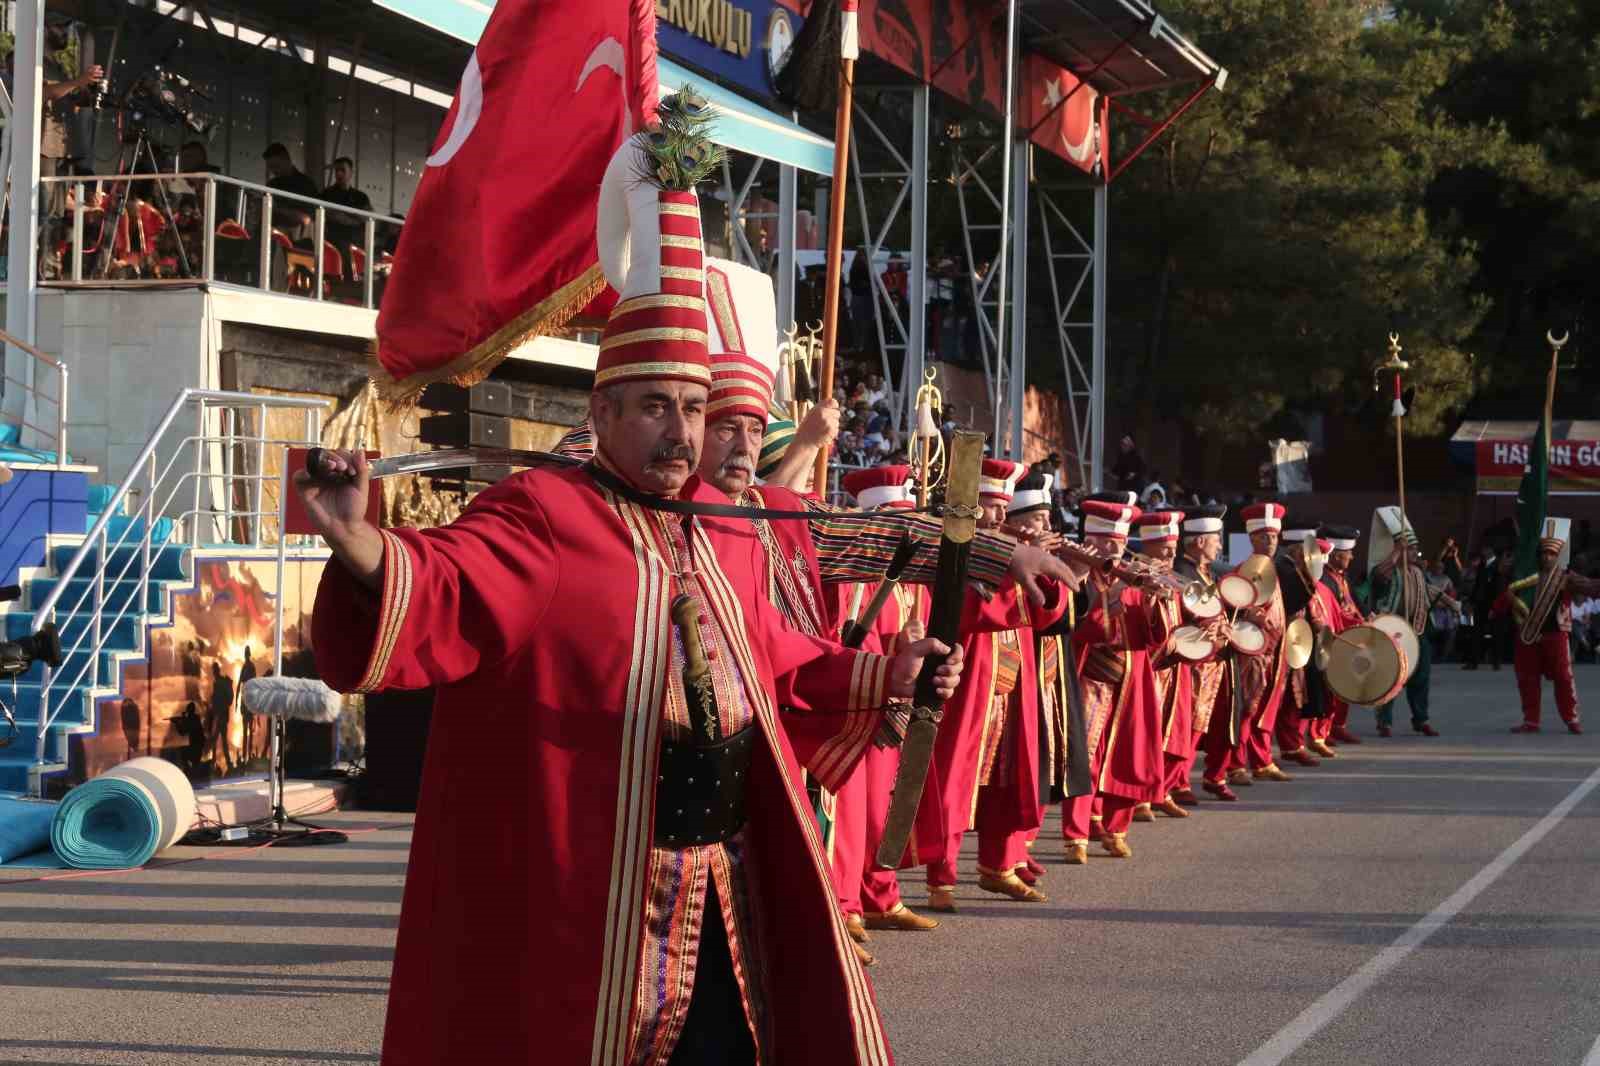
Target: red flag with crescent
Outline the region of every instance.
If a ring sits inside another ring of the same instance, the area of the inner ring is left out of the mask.
[[[402,234],[378,319],[378,357],[389,380],[379,383],[387,400],[407,400],[432,381],[478,381],[520,344],[561,327],[606,289],[595,242],[599,182],[620,143],[653,116],[657,98],[655,0],[499,0],[467,65],[429,157]]]
[[[1105,131],[1106,117],[1103,98],[1090,86],[1082,83],[1070,72],[1038,56],[1028,55],[1023,66],[1022,117],[1032,131],[1031,141],[1085,172],[1104,172],[1108,142]]]

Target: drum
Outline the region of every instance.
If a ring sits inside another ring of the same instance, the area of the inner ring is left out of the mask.
[[[1184,625],[1173,631],[1173,638],[1176,653],[1186,661],[1196,663],[1204,662],[1214,657],[1219,649],[1200,627],[1191,625]]]
[[[1265,653],[1267,644],[1266,636],[1263,630],[1253,622],[1245,619],[1236,619],[1232,624],[1232,635],[1229,641],[1237,651],[1244,655],[1257,656]]]
[[[1368,624],[1383,630],[1395,638],[1405,655],[1408,665],[1408,670],[1401,683],[1408,681],[1419,660],[1420,652],[1419,639],[1415,631],[1405,619],[1398,615],[1390,614],[1381,614],[1372,618]]]
[[[1325,681],[1336,696],[1353,705],[1373,706],[1383,704],[1394,698],[1404,684],[1410,666],[1402,645],[1388,631],[1372,625],[1360,625],[1344,631],[1326,641],[1327,663],[1324,673]]]
[[[1251,607],[1255,604],[1256,588],[1249,579],[1237,574],[1227,574],[1218,581],[1218,596],[1227,607],[1237,610]]]
[[[1221,616],[1225,605],[1219,595],[1217,586],[1207,585],[1202,581],[1197,579],[1185,587],[1182,596],[1182,603],[1188,617],[1204,620],[1212,619]]]

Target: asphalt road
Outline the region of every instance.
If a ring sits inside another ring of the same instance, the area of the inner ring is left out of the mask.
[[[899,1062],[911,1066],[1017,1063],[1151,1064],[1157,1066],[1588,1064],[1600,1032],[1600,737],[1549,728],[1539,736],[1509,736],[1516,714],[1512,674],[1435,668],[1435,721],[1444,736],[1372,738],[1370,713],[1356,712],[1366,743],[1286,784],[1256,784],[1235,804],[1205,803],[1190,820],[1134,826],[1132,860],[1093,859],[1086,868],[1062,865],[1054,815],[1039,846],[1051,902],[1024,906],[961,888],[961,913],[930,934],[876,934],[873,976]],[[407,816],[348,813],[327,820],[388,827],[339,847],[226,854],[132,874],[39,881],[0,872],[0,1063],[281,1064],[376,1062],[392,939],[408,845]],[[1600,667],[1579,668],[1580,694],[1600,706]]]

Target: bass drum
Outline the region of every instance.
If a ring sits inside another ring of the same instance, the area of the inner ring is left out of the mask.
[[[1368,624],[1387,632],[1396,640],[1405,654],[1409,667],[1406,675],[1402,680],[1402,684],[1409,680],[1419,660],[1420,652],[1419,639],[1415,631],[1402,616],[1391,614],[1381,614],[1372,618]]]
[[[1327,640],[1324,679],[1334,694],[1351,705],[1376,706],[1392,700],[1404,685],[1410,666],[1403,647],[1393,635],[1377,626],[1361,625],[1349,629]]]
[[[1217,645],[1207,637],[1201,628],[1193,625],[1184,625],[1173,631],[1173,638],[1176,653],[1187,662],[1198,663],[1208,661],[1216,655],[1219,649]]]

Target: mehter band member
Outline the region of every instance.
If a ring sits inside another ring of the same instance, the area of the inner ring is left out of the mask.
[[[892,1060],[871,993],[835,904],[806,797],[792,779],[777,704],[870,711],[913,693],[919,648],[889,659],[790,630],[765,596],[765,555],[748,521],[669,513],[662,503],[727,504],[726,496],[697,478],[709,384],[698,205],[692,190],[629,182],[627,255],[600,254],[620,298],[605,328],[590,405],[597,457],[588,466],[521,472],[479,495],[458,521],[436,530],[377,529],[364,520],[370,485],[362,452],[332,453],[323,474],[355,476],[337,487],[300,474],[295,487],[336,558],[323,573],[313,623],[320,671],[344,691],[436,687],[437,695],[391,981],[383,1061],[403,1066],[472,1060],[624,1064],[799,1061],[886,1064]],[[611,164],[632,176],[646,172],[636,139]],[[959,652],[938,672],[940,691],[955,690]],[[498,773],[482,757],[488,744],[513,762]]]
[[[1404,688],[1415,734],[1431,737],[1440,735],[1429,721],[1429,700],[1431,688],[1432,628],[1433,595],[1429,588],[1417,536],[1409,521],[1402,516],[1398,507],[1383,507],[1376,510],[1369,553],[1368,600],[1376,614],[1399,615],[1417,635],[1419,647],[1418,660]],[[1393,714],[1398,697],[1376,708],[1377,728],[1380,737],[1392,736]]]
[[[1565,518],[1546,518],[1538,550],[1539,573],[1511,583],[1496,605],[1498,611],[1510,610],[1519,623],[1514,664],[1524,720],[1511,730],[1515,733],[1539,733],[1540,729],[1543,678],[1552,681],[1557,711],[1571,733],[1582,733],[1570,651],[1571,603],[1573,595],[1600,596],[1600,580],[1585,578],[1562,565],[1569,538],[1570,520]],[[1531,608],[1517,595],[1526,588],[1534,589]]]
[[[1327,525],[1319,528],[1319,538],[1327,540],[1330,546],[1322,580],[1334,593],[1339,609],[1341,630],[1365,623],[1365,615],[1356,601],[1348,579],[1348,573],[1361,532],[1355,526]],[[1330,690],[1327,694],[1330,713],[1318,735],[1330,747],[1336,744],[1360,745],[1361,739],[1348,728],[1349,704],[1336,696]]]

